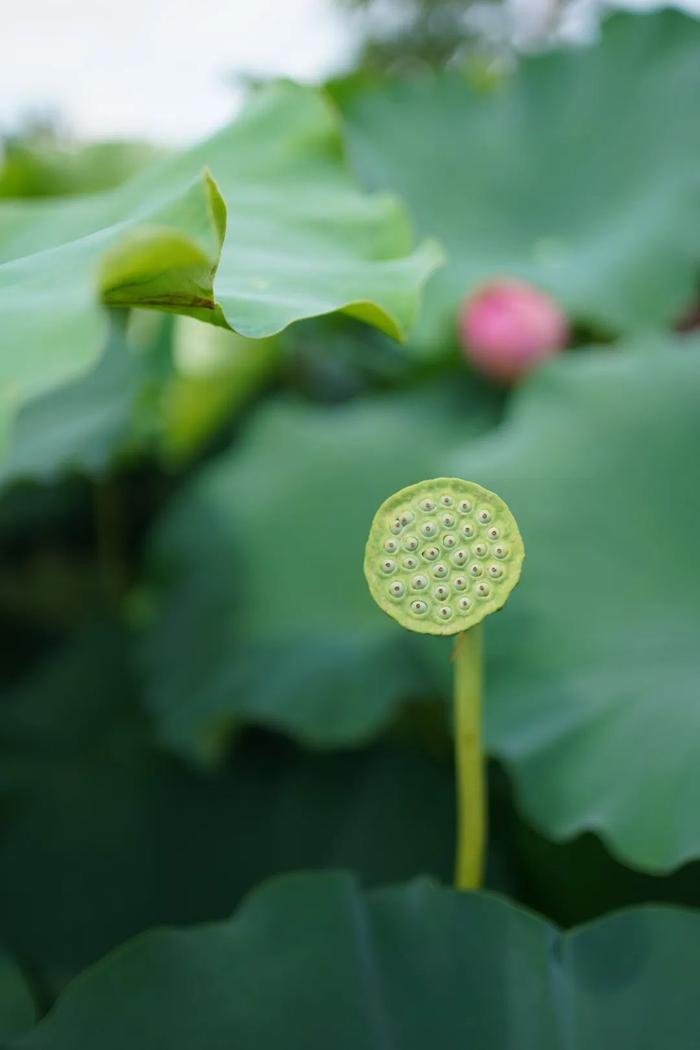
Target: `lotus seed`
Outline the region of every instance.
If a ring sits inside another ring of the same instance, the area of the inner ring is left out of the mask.
[[[468,630],[502,605],[518,578],[522,559],[522,543],[516,525],[502,501],[476,484],[458,479],[441,478],[406,488],[387,499],[375,516],[365,552],[365,570],[372,594],[384,611],[404,626],[421,633],[449,635]]]

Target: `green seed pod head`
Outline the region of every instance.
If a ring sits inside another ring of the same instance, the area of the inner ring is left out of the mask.
[[[438,478],[409,486],[392,495],[381,506],[373,519],[365,552],[364,570],[372,596],[382,609],[404,627],[420,633],[450,635],[466,631],[503,606],[520,577],[524,554],[524,545],[514,517],[502,499],[476,483],[454,478]],[[411,540],[412,559],[394,558],[392,552],[400,549],[409,536]],[[458,556],[454,552],[455,536],[458,542]]]

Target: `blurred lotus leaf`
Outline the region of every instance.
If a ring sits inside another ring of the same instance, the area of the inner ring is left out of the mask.
[[[488,90],[477,88],[458,70],[390,80],[362,74],[331,86],[346,123],[351,157],[366,186],[399,192],[408,204],[420,233],[440,236],[448,252],[448,265],[431,280],[421,322],[411,344],[425,353],[440,353],[455,343],[456,310],[463,296],[492,277],[517,276],[549,290],[578,322],[609,336],[671,323],[692,299],[700,258],[700,137],[689,119],[700,93],[700,22],[676,11],[646,15],[615,15],[606,23],[597,46],[571,48],[521,60],[516,72]]]

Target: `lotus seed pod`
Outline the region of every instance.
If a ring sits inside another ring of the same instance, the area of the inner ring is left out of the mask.
[[[364,569],[371,593],[378,605],[402,626],[420,633],[451,635],[467,630],[502,607],[520,576],[525,549],[516,522],[506,504],[498,496],[475,483],[453,478],[439,478],[410,486],[389,497],[378,510],[372,523],[366,547]],[[412,557],[393,557],[400,548],[413,552],[420,545],[408,546],[407,537],[426,536],[426,524],[430,541]],[[450,550],[455,534],[473,539],[469,549]],[[448,509],[435,515],[438,508]]]
[[[515,381],[541,361],[555,354],[565,346],[569,338],[569,326],[567,318],[556,302],[544,292],[523,282],[512,280],[501,280],[485,285],[465,301],[460,313],[458,325],[460,340],[466,357],[482,372],[492,378],[504,382]]]

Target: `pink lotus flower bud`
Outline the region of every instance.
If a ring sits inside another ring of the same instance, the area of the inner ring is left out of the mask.
[[[554,354],[566,345],[569,337],[569,325],[565,314],[550,296],[534,287],[523,282],[503,279],[484,285],[463,303],[458,322],[460,340],[466,357],[478,370],[492,378],[506,382],[516,380],[538,363]]]

